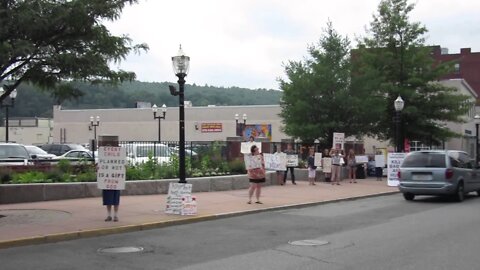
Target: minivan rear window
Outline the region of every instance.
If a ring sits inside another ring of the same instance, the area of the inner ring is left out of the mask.
[[[414,152],[407,156],[404,160],[401,166],[402,168],[411,167],[425,167],[442,168],[446,168],[445,153],[429,152]]]

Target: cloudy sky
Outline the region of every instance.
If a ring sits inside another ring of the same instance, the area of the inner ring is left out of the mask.
[[[147,43],[151,50],[140,55],[131,55],[117,67],[136,72],[138,80],[151,82],[176,81],[171,65],[171,57],[177,53],[181,43],[186,55],[191,57],[190,71],[186,79],[189,84],[208,85],[229,87],[234,86],[254,89],[258,88],[279,89],[277,77],[285,78],[283,64],[289,60],[300,60],[307,55],[307,46],[317,43],[328,20],[332,21],[334,27],[342,36],[348,36],[354,47],[356,37],[365,36],[365,28],[369,26],[380,0],[337,0],[333,1],[321,0],[180,0],[174,1],[152,0],[140,0],[138,4],[125,8],[120,19],[107,25],[114,35],[128,35],[136,43]],[[472,48],[472,52],[480,52],[480,0],[415,0],[416,8],[411,14],[411,20],[421,22],[429,31],[426,37],[427,45],[439,45],[449,49],[449,53],[458,53],[461,48]]]

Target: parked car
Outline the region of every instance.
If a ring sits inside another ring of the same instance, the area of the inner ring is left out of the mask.
[[[30,156],[26,149],[23,145],[14,143],[0,143],[0,166],[20,166],[27,165],[30,158]]]
[[[163,144],[143,143],[135,143],[131,144],[125,144],[121,146],[126,148],[127,160],[130,164],[136,165],[144,163],[148,161],[150,155],[160,164],[169,162],[172,151],[168,146]]]
[[[50,160],[55,159],[58,157],[56,155],[47,153],[47,152],[40,148],[36,146],[32,145],[24,145],[31,159],[46,160]]]
[[[57,156],[60,156],[66,153],[71,150],[82,150],[89,151],[81,145],[79,144],[44,144],[46,145],[42,145],[39,147],[48,153],[53,154]]]
[[[91,152],[87,150],[71,150],[58,157],[60,159],[65,159],[70,160],[72,164],[76,164],[81,162],[85,162],[85,161],[89,162],[93,161],[93,156]],[[97,156],[95,156],[95,161],[97,161]]]
[[[467,193],[475,191],[480,197],[480,171],[471,157],[467,153],[460,151],[446,150],[438,151],[422,151],[409,153],[401,164],[399,172],[399,188],[406,200],[412,200],[418,195],[445,195],[454,196],[457,201],[463,201]]]

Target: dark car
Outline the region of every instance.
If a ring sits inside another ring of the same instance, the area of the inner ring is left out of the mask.
[[[47,153],[57,155],[55,156],[60,156],[71,150],[80,150],[89,151],[81,145],[79,144],[44,144],[46,145],[41,145],[40,148],[47,152]]]

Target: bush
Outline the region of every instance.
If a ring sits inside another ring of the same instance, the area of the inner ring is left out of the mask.
[[[237,159],[228,163],[228,166],[230,170],[230,172],[235,173],[241,174],[245,174],[246,172],[245,164],[243,160],[239,159]]]

